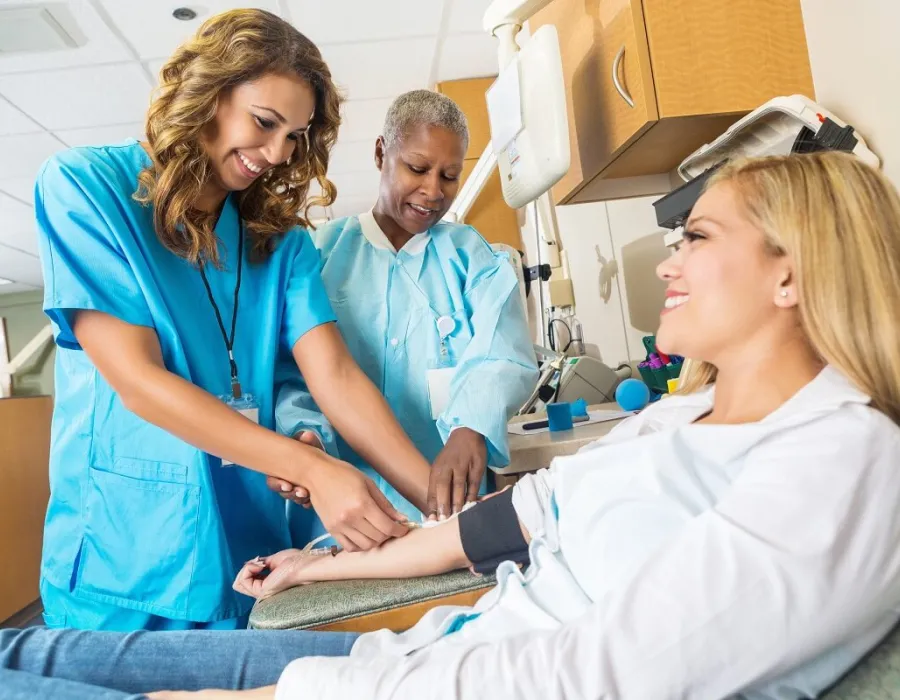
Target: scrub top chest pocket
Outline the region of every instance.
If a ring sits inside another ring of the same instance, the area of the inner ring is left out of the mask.
[[[437,339],[437,351],[431,359],[426,375],[432,418],[436,420],[445,412],[449,404],[451,384],[461,355],[471,338],[468,319],[463,311],[452,314],[438,315],[433,320],[433,331]]]

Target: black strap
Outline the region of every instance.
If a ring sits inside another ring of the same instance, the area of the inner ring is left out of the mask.
[[[502,561],[510,560],[526,566],[529,562],[529,552],[512,501],[513,489],[508,489],[462,512],[458,516],[461,544],[466,556],[478,573],[493,573]]]
[[[204,264],[201,260],[199,266],[200,274],[207,292],[209,300],[213,308],[225,344],[229,359],[231,375],[232,394],[235,399],[242,398],[241,386],[238,379],[238,368],[233,353],[239,302],[239,294],[241,285],[244,247],[244,232],[243,221],[239,218],[239,234],[238,257],[236,283],[234,297],[230,337],[227,332],[220,312],[215,300],[205,272]]]

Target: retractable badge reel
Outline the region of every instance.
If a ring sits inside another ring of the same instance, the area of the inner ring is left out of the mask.
[[[440,356],[437,362],[437,366],[427,371],[427,381],[433,420],[437,420],[446,409],[449,402],[451,382],[455,373],[455,368],[452,364],[448,344],[448,339],[456,329],[456,321],[450,316],[441,316],[435,320],[440,342]]]

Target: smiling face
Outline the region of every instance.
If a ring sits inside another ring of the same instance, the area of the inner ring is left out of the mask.
[[[742,352],[757,338],[765,337],[767,346],[776,338],[787,336],[796,325],[796,318],[786,318],[784,310],[795,310],[796,296],[789,257],[778,254],[767,245],[763,232],[748,220],[732,185],[726,182],[713,186],[697,202],[686,225],[683,242],[673,256],[659,265],[657,273],[668,285],[665,304],[656,338],[658,347],[663,351],[717,364],[725,356]]]
[[[210,158],[213,174],[210,185],[222,194],[244,190],[269,169],[290,159],[306,157],[309,122],[315,110],[315,95],[308,83],[300,77],[280,74],[269,74],[254,81],[241,84],[221,97],[218,102],[215,120],[204,130],[202,141],[204,150]]]
[[[438,126],[421,125],[407,132],[394,146],[386,149],[381,137],[376,144],[376,164],[381,172],[380,188],[376,211],[409,236],[424,232],[436,224],[448,211],[458,193],[466,148],[465,140],[453,132]]]

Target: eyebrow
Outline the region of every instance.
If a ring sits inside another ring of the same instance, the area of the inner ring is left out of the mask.
[[[274,109],[267,107],[255,104],[251,104],[250,106],[258,109],[266,111],[272,114],[277,119],[279,123],[284,124],[288,123],[284,116]],[[309,126],[304,127],[301,127],[295,130],[302,133],[308,130]]]
[[[721,223],[709,217],[703,215],[699,215],[696,217],[691,217],[687,222],[683,228],[688,229],[695,225],[699,222],[707,222],[716,226],[721,227]]]

